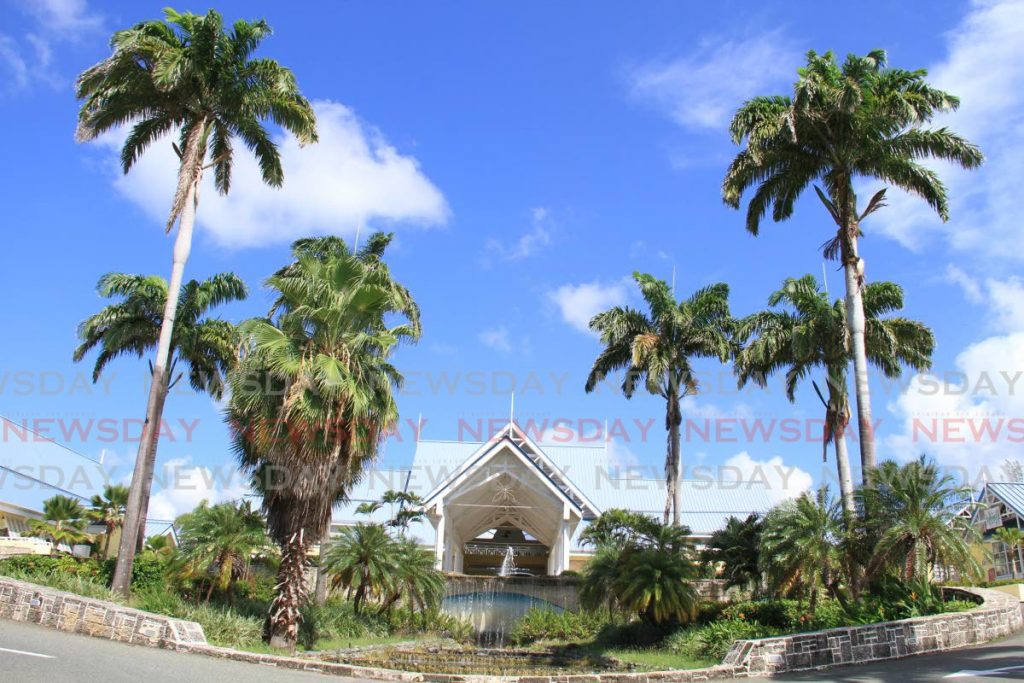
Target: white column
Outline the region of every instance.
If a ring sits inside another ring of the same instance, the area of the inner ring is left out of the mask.
[[[460,541],[455,548],[455,555],[453,571],[457,573],[464,573],[464,553],[462,544]]]
[[[435,568],[439,570],[444,570],[445,539],[446,535],[446,521],[443,503],[437,506],[437,517],[435,525],[436,538],[435,539]]]

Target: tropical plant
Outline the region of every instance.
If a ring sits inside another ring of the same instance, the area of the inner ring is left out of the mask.
[[[860,491],[862,505],[876,512],[869,522],[877,539],[868,569],[868,576],[876,576],[888,569],[896,571],[904,580],[927,579],[934,567],[952,570],[970,578],[980,577],[981,570],[971,550],[971,545],[981,539],[979,534],[968,518],[957,513],[972,499],[969,487],[957,486],[952,474],[942,474],[935,462],[921,458],[903,465],[887,460],[877,468],[875,476]]]
[[[690,621],[696,613],[698,598],[692,584],[698,573],[697,565],[693,560],[693,545],[690,539],[690,529],[684,526],[662,524],[646,516],[621,510],[609,510],[591,525],[598,527],[587,541],[597,544],[597,552],[585,568],[580,585],[580,604],[589,609],[608,608],[609,612],[620,610],[631,613],[652,624]]]
[[[175,550],[175,544],[170,534],[161,534],[148,537],[145,542],[144,549],[153,553],[157,556],[166,558],[172,556]]]
[[[777,594],[783,596],[795,593],[807,600],[811,614],[815,612],[822,589],[835,593],[843,578],[843,553],[841,547],[844,527],[841,509],[830,497],[827,487],[823,486],[813,495],[806,493],[797,498],[786,501],[772,509],[765,517],[761,543],[760,564],[771,589]]]
[[[735,144],[747,144],[732,162],[723,181],[722,193],[725,203],[739,209],[745,191],[756,187],[747,207],[746,229],[756,235],[770,207],[775,222],[789,218],[801,193],[818,180],[815,190],[838,228],[834,238],[825,243],[825,256],[840,259],[845,272],[847,321],[854,364],[862,467],[866,478],[876,465],[868,380],[868,360],[863,293],[865,271],[858,244],[863,220],[884,205],[885,189],[876,192],[861,211],[853,187],[859,178],[874,178],[923,198],[945,221],[948,217],[947,192],[938,175],[921,162],[929,157],[945,160],[966,168],[978,167],[984,158],[978,148],[947,128],[931,129],[923,127],[937,115],[957,109],[959,99],[926,83],[926,70],[910,71],[886,67],[886,52],[877,49],[864,56],[849,55],[841,67],[831,52],[819,55],[811,50],[793,88],[793,96],[759,96],[745,102],[732,119],[730,131]]]
[[[166,9],[164,20],[148,20],[112,35],[112,55],[81,73],[76,84],[76,96],[83,101],[78,118],[77,139],[90,141],[113,129],[130,124],[131,128],[121,151],[121,165],[126,174],[150,145],[177,132],[180,141],[173,147],[179,159],[176,189],[166,225],[168,233],[178,223],[170,279],[153,366],[144,432],[140,441],[113,588],[127,596],[141,515],[145,477],[153,461],[154,430],[159,430],[180,288],[191,245],[200,184],[205,170],[212,165],[216,190],[224,195],[229,191],[234,154],[233,139],[238,138],[257,158],[263,182],[278,188],[284,179],[278,148],[262,122],[268,119],[295,135],[301,145],[317,141],[314,109],[299,90],[292,72],[270,59],[253,57],[261,41],[272,32],[266,21],[238,21],[226,32],[221,15],[211,9],[203,16]]]
[[[387,490],[378,501],[364,501],[356,507],[355,514],[366,515],[371,515],[382,509],[385,504],[390,507],[389,518],[384,525],[398,530],[403,538],[411,524],[421,522],[426,513],[420,506],[422,502],[417,494],[398,490]]]
[[[253,509],[249,499],[239,503],[222,503],[211,506],[205,499],[197,508],[177,518],[176,524],[179,528],[179,544],[173,560],[173,573],[182,578],[197,580],[206,585],[205,603],[209,601],[215,589],[222,591],[233,601],[235,582],[248,575],[253,554],[265,549],[268,544],[265,521],[259,511]]]
[[[592,392],[604,378],[615,371],[626,370],[621,390],[627,398],[632,398],[641,380],[648,392],[665,400],[668,441],[665,468],[667,490],[664,523],[680,524],[680,452],[681,398],[697,393],[698,383],[692,364],[693,358],[712,357],[725,362],[732,354],[731,332],[733,323],[728,306],[728,285],[721,283],[702,288],[678,303],[668,284],[647,274],[635,273],[634,278],[650,311],[649,316],[635,309],[619,306],[598,314],[590,322],[590,328],[600,334],[604,349],[594,362],[586,383],[586,392]]]
[[[376,455],[379,439],[398,417],[393,392],[402,379],[389,357],[401,341],[415,341],[420,334],[419,312],[407,289],[395,282],[381,256],[391,236],[377,234],[356,254],[350,252],[343,241],[330,238],[300,240],[293,245],[294,261],[266,281],[278,293],[270,317],[246,322],[241,362],[232,374],[229,419],[235,449],[243,469],[252,475],[254,488],[261,494],[271,536],[282,548],[278,580],[279,590],[268,619],[267,638],[274,647],[293,648],[305,595],[306,547],[324,536],[334,503],[342,499]]]
[[[45,538],[51,541],[55,547],[61,544],[72,545],[83,543],[90,538],[86,531],[86,511],[77,499],[61,495],[56,495],[43,501],[43,520],[29,520],[29,535]]]
[[[1022,561],[1022,550],[1024,550],[1024,531],[1018,528],[1008,527],[999,527],[993,534],[993,539],[1001,543],[1005,546],[1007,552],[1010,556],[1010,565],[1020,567],[1024,570],[1024,561]]]
[[[128,496],[128,488],[122,485],[111,485],[104,485],[103,493],[92,496],[90,503],[91,509],[86,512],[87,518],[91,521],[104,525],[105,529],[103,548],[103,557],[110,557],[110,544],[113,533],[123,525],[125,512]]]
[[[226,373],[235,361],[238,339],[236,327],[229,322],[208,316],[211,309],[222,304],[244,299],[248,294],[246,284],[234,273],[222,273],[202,281],[191,280],[181,287],[170,346],[170,364],[164,378],[161,401],[165,401],[170,390],[182,377],[187,368],[189,384],[195,391],[207,393],[218,400],[222,397]],[[74,362],[80,362],[93,349],[99,348],[92,375],[93,382],[97,381],[108,364],[116,358],[126,355],[140,357],[157,348],[167,299],[167,282],[161,277],[119,273],[109,273],[101,277],[96,290],[102,298],[120,297],[120,301],[107,306],[81,323],[78,329],[80,343],[73,353]],[[152,434],[152,458],[146,462],[142,480],[142,499],[138,522],[138,549],[142,546],[160,431],[155,429]],[[175,376],[180,363],[184,368]]]
[[[816,369],[824,369],[827,399],[815,382],[814,387],[825,408],[823,458],[830,441],[835,449],[841,498],[850,528],[855,512],[854,490],[845,438],[850,415],[847,387],[847,371],[850,355],[846,308],[842,300],[831,301],[812,275],[797,279],[787,279],[781,288],[769,297],[768,304],[773,309],[756,313],[742,320],[737,328],[737,340],[746,344],[736,355],[735,367],[741,387],[749,380],[764,388],[770,375],[784,370],[786,395],[793,402],[797,386]],[[890,378],[899,377],[904,364],[920,371],[929,368],[935,339],[928,327],[919,322],[900,317],[881,317],[903,308],[903,289],[894,283],[879,282],[866,285],[863,290],[867,357],[869,362]]]
[[[724,527],[714,532],[708,540],[701,554],[702,561],[721,568],[721,577],[725,579],[727,587],[738,587],[757,590],[761,582],[761,572],[759,566],[761,539],[764,523],[758,514],[753,513],[742,520],[734,516],[729,517]]]

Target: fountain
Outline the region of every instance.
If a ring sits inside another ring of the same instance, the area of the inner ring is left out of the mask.
[[[498,577],[507,577],[512,576],[516,569],[514,559],[514,550],[510,544],[507,549],[498,573]]]

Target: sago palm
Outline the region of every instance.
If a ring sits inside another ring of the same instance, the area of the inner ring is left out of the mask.
[[[703,561],[721,569],[721,575],[728,587],[752,588],[756,591],[761,585],[761,573],[759,565],[760,548],[764,522],[757,514],[751,514],[744,519],[730,516],[725,526],[712,534],[701,554]]]
[[[403,557],[398,547],[382,525],[376,524],[358,523],[353,526],[343,528],[325,556],[325,565],[329,573],[334,576],[334,586],[345,590],[352,597],[354,613],[359,614],[367,600],[377,599],[392,590]]]
[[[407,290],[394,280],[380,255],[388,237],[370,239],[380,249],[352,254],[341,240],[302,240],[293,245],[294,262],[268,279],[267,285],[277,293],[270,318],[252,320],[244,326],[247,336],[239,366],[232,374],[229,419],[235,448],[242,467],[253,475],[253,485],[262,495],[271,537],[283,548],[278,591],[268,622],[268,640],[277,647],[294,648],[301,606],[305,600],[304,569],[307,547],[324,537],[335,501],[342,500],[375,456],[380,438],[398,418],[394,392],[402,377],[389,360],[398,343],[419,338],[419,312]]]
[[[869,576],[876,576],[887,568],[897,571],[904,580],[927,579],[934,567],[953,570],[971,578],[980,576],[980,567],[971,550],[974,543],[980,539],[979,533],[967,517],[959,514],[965,501],[971,500],[971,488],[957,485],[952,475],[942,473],[937,464],[922,457],[903,466],[891,461],[883,462],[870,482],[860,492],[864,506],[876,512],[871,521],[877,540],[869,567]]]
[[[268,546],[265,521],[260,513],[253,509],[249,501],[211,505],[204,500],[198,507],[175,520],[179,530],[179,544],[174,561],[174,571],[180,575],[199,580],[207,585],[205,600],[209,601],[214,589],[220,590],[233,599],[235,582],[248,574],[252,555]]]
[[[86,511],[77,499],[61,495],[56,495],[43,501],[43,520],[31,520],[29,524],[29,534],[48,539],[56,546],[62,544],[72,546],[89,540],[89,536],[86,532]]]
[[[104,536],[103,557],[109,557],[111,539],[115,531],[123,526],[124,519],[128,496],[128,487],[121,485],[105,485],[102,494],[93,495],[90,501],[91,509],[87,511],[87,518],[94,522],[103,524],[106,530]]]
[[[811,612],[815,611],[821,590],[834,590],[843,578],[843,554],[841,548],[844,527],[841,507],[831,500],[827,487],[822,486],[814,495],[806,492],[797,498],[786,501],[775,507],[766,515],[761,539],[760,562],[762,570],[773,590],[783,595],[795,592],[808,599]]]
[[[655,550],[644,550],[630,555],[621,568],[614,585],[618,602],[626,609],[641,616],[644,620],[658,624],[673,622],[686,623],[694,617],[699,601],[699,597],[691,582],[698,577],[696,565],[688,559],[674,553]]]
[[[139,445],[125,527],[112,588],[128,595],[147,467],[152,467],[153,430],[158,430],[180,288],[191,245],[203,171],[212,166],[216,190],[225,195],[230,188],[235,142],[240,141],[257,159],[263,181],[274,188],[282,185],[284,178],[279,151],[264,123],[269,120],[295,135],[301,144],[316,142],[316,123],[312,106],[301,93],[292,72],[271,59],[254,57],[255,50],[272,31],[266,21],[237,21],[226,31],[221,15],[212,10],[203,15],[165,10],[165,19],[145,21],[112,35],[112,55],[81,73],[76,84],[76,96],[83,101],[78,118],[77,139],[86,142],[120,126],[132,126],[121,151],[121,165],[126,174],[150,145],[170,135],[179,135],[174,149],[179,158],[177,181],[166,225],[168,232],[178,223],[169,288],[154,360],[144,433]]]
[[[863,209],[858,208],[854,187],[859,179],[876,179],[923,198],[945,221],[948,217],[947,191],[937,174],[921,162],[934,157],[969,169],[981,165],[981,150],[947,128],[924,128],[935,116],[958,108],[959,99],[927,84],[925,70],[910,71],[886,67],[886,53],[878,49],[864,56],[849,55],[841,67],[831,52],[820,55],[809,51],[806,66],[799,70],[792,96],[759,96],[748,101],[736,112],[729,129],[735,144],[747,144],[730,164],[721,189],[726,204],[739,209],[745,191],[754,188],[746,213],[746,229],[756,235],[768,210],[776,222],[790,218],[800,195],[813,184],[837,227],[825,246],[826,257],[839,257],[845,270],[846,305],[854,365],[862,466],[866,477],[876,463],[871,416],[864,305],[862,301],[864,269],[858,246],[862,220],[884,205],[884,189],[877,192]]]
[[[750,380],[763,388],[772,374],[784,371],[786,396],[793,402],[798,385],[816,370],[824,370],[827,400],[815,386],[825,407],[823,454],[830,442],[834,444],[842,503],[850,524],[855,511],[854,490],[845,437],[850,415],[847,386],[847,373],[851,352],[846,322],[846,307],[842,300],[831,301],[813,276],[807,275],[799,279],[787,279],[781,288],[770,296],[768,302],[771,309],[750,315],[738,324],[737,339],[746,345],[737,353],[735,367],[741,387]],[[934,341],[933,333],[922,323],[900,317],[882,317],[903,308],[903,291],[897,284],[885,282],[867,284],[863,292],[868,362],[891,378],[900,376],[903,365],[922,371],[930,367]]]
[[[680,452],[681,398],[697,393],[698,383],[692,364],[692,359],[711,357],[725,362],[732,354],[731,334],[733,322],[728,308],[728,285],[721,283],[702,288],[679,302],[666,282],[645,274],[635,273],[634,278],[649,309],[649,315],[632,308],[620,306],[598,314],[590,322],[590,328],[599,334],[604,349],[594,362],[586,383],[586,391],[591,392],[607,375],[620,370],[626,371],[621,389],[627,398],[631,398],[640,384],[651,394],[661,397],[666,405],[667,448],[665,470],[667,491],[664,512],[664,523],[680,524],[680,494],[679,483],[681,460]]]
[[[189,383],[195,391],[206,393],[218,400],[222,397],[226,373],[234,363],[238,344],[237,328],[230,322],[210,316],[211,310],[219,305],[244,299],[248,293],[245,283],[234,273],[222,273],[201,281],[190,280],[181,287],[170,345],[169,366],[161,388],[163,405],[170,390],[187,371]],[[97,292],[102,298],[120,298],[83,321],[78,328],[79,345],[72,356],[76,362],[83,360],[90,351],[99,348],[91,377],[95,383],[110,362],[124,355],[141,357],[157,348],[167,298],[168,284],[162,277],[108,272],[98,281]],[[150,457],[144,465],[141,508],[138,517],[137,552],[144,539],[146,520],[160,432],[159,428],[151,432],[153,442]]]

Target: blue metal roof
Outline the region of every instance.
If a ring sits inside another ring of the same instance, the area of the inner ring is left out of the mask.
[[[1010,508],[1020,517],[1024,518],[1024,483],[1018,483],[1000,482],[998,483],[989,483],[986,485],[989,491],[1000,499],[1006,506]]]

